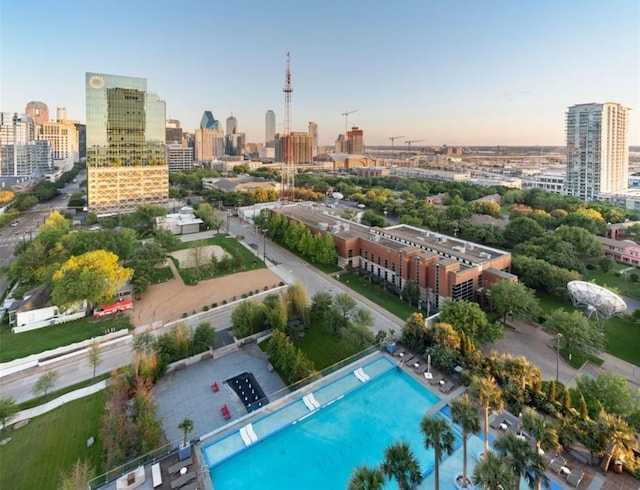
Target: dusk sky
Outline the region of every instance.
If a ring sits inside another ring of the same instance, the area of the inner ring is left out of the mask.
[[[564,145],[564,119],[567,106],[591,102],[618,102],[631,108],[629,144],[640,145],[640,3],[636,0],[527,1],[369,0],[232,0],[198,0],[22,1],[3,0],[0,13],[1,57],[0,111],[23,112],[28,101],[39,100],[46,103],[53,118],[57,107],[66,106],[69,118],[85,121],[85,71],[147,78],[148,88],[166,101],[167,118],[180,119],[183,130],[194,132],[205,109],[223,122],[232,112],[249,142],[264,142],[264,114],[269,108],[276,112],[278,132],[283,130],[285,58],[291,52],[292,93],[292,131],[306,131],[309,120],[318,122],[320,145],[332,145],[345,126],[344,110],[358,110],[349,117],[349,124],[363,128],[366,145],[390,144],[388,137],[405,135],[395,143],[403,146],[406,139],[425,139],[424,145]]]

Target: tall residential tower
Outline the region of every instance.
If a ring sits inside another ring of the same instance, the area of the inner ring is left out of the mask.
[[[570,106],[566,115],[566,142],[567,146],[566,169],[566,193],[587,201],[596,200],[599,194],[628,189],[628,170],[629,160],[628,137],[628,109],[617,103],[606,103],[600,104],[590,103]]]
[[[93,212],[104,213],[131,211],[142,204],[165,204],[168,200],[169,185],[165,143],[165,103],[155,94],[147,92],[147,79],[93,73],[86,73],[86,124],[88,187],[88,206]]]

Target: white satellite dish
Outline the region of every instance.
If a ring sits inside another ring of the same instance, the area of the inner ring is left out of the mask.
[[[333,198],[337,200],[340,200],[344,198],[343,194],[339,192],[333,192],[332,195]]]

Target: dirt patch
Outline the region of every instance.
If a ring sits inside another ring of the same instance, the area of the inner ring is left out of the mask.
[[[218,261],[220,261],[230,256],[223,248],[218,245],[210,245],[208,246],[200,247],[203,260],[208,261],[214,254]],[[187,268],[194,267],[193,249],[177,250],[171,254],[175,258],[179,261],[181,268]]]
[[[171,260],[167,261],[175,276],[172,280],[159,284],[150,286],[140,299],[134,301],[134,309],[129,314],[135,326],[147,325],[157,321],[165,323],[180,319],[185,311],[189,316],[194,312],[202,312],[204,306],[210,307],[215,303],[221,304],[225,301],[230,302],[234,298],[239,299],[243,294],[256,290],[263,291],[265,287],[271,288],[278,285],[282,279],[268,269],[262,269],[234,274],[218,278],[201,281],[196,285],[186,287],[175,268]]]

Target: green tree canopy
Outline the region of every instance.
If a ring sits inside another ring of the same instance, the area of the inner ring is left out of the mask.
[[[571,349],[576,349],[587,353],[596,354],[603,350],[605,343],[605,339],[604,332],[600,330],[596,323],[588,320],[582,311],[575,310],[570,312],[558,309],[551,312],[548,316],[545,325],[551,331],[562,335],[562,341],[566,348]]]
[[[502,322],[505,323],[507,314],[510,313],[516,318],[522,320],[529,320],[536,319],[539,312],[539,306],[538,301],[533,291],[520,282],[514,282],[507,280],[501,280],[491,286],[490,293],[491,302],[496,311],[502,316]]]

